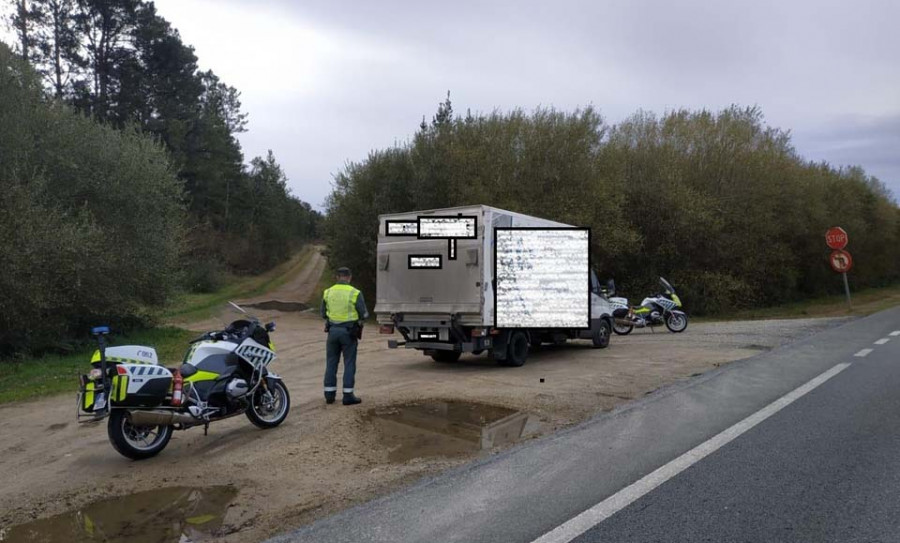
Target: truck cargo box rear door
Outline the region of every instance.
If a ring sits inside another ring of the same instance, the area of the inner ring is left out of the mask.
[[[376,313],[480,313],[482,304],[481,241],[477,239],[457,239],[456,259],[448,259],[448,241],[441,239],[389,239],[381,239],[378,246]]]

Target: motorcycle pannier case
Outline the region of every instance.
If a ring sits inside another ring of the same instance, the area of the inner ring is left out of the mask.
[[[111,389],[111,406],[116,407],[153,407],[163,404],[171,391],[173,375],[168,369],[159,365],[156,353],[153,348],[141,346],[122,346],[106,348],[107,365],[114,368]],[[100,368],[99,352],[92,358],[92,367]]]

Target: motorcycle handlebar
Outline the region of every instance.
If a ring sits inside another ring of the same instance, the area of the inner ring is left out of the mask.
[[[204,340],[211,339],[221,339],[221,337],[216,337],[223,335],[219,332],[208,332],[190,341],[189,344],[197,343]]]

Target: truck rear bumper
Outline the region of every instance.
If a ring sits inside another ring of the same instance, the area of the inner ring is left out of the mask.
[[[436,342],[414,341],[399,342],[394,340],[388,340],[388,348],[398,348],[402,346],[407,349],[443,351],[451,351],[470,352],[492,348],[492,338],[486,337],[484,338],[473,338],[473,342],[456,343]]]

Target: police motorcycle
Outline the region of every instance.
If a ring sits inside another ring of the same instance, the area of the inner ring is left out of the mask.
[[[644,299],[639,307],[631,307],[627,298],[614,296],[609,298],[613,310],[614,324],[613,329],[616,334],[625,335],[631,333],[634,328],[654,327],[664,324],[673,333],[683,332],[688,326],[688,316],[682,309],[682,303],[673,286],[665,279],[660,277],[659,282],[663,289],[663,292]]]
[[[236,304],[228,303],[245,315],[219,331],[209,332],[193,340],[179,368],[167,368],[159,364],[155,348],[144,346],[107,346],[108,326],[92,328],[99,347],[92,357],[90,373],[80,376],[77,418],[79,422],[98,422],[108,418],[107,429],[110,443],[122,455],[137,460],[155,456],[166,447],[174,431],[202,425],[206,433],[210,423],[243,414],[258,428],[274,428],[286,420],[290,407],[290,395],[282,379],[267,368],[277,355],[269,334],[275,330],[275,323],[262,324]]]

